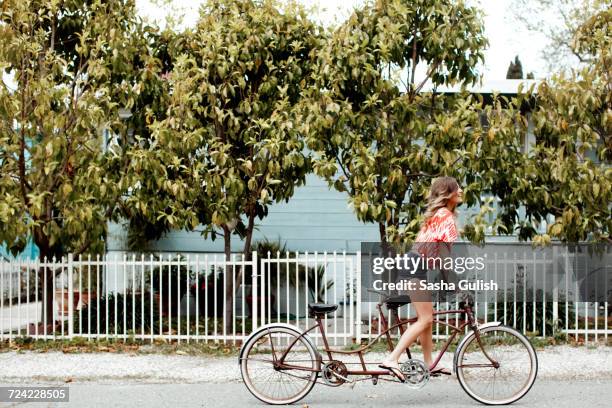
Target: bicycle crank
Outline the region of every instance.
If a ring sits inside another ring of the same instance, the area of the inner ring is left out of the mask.
[[[344,363],[337,360],[333,360],[323,366],[321,372],[323,380],[326,385],[335,387],[343,384],[347,382],[351,383],[354,382],[347,378],[348,371]]]
[[[405,362],[400,365],[400,369],[405,377],[406,383],[410,388],[419,389],[426,385],[430,378],[430,373],[423,361],[412,359]]]

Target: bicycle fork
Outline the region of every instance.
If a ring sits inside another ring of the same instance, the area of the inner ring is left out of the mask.
[[[474,332],[477,342],[480,348],[485,356],[496,369],[499,368],[499,362],[497,361],[488,354],[482,341],[480,336],[480,332],[477,325],[473,315],[472,310],[470,306],[465,306],[466,313],[468,318],[469,326]]]

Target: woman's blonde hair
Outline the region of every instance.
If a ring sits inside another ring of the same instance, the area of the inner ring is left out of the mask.
[[[452,196],[459,188],[459,184],[455,178],[447,176],[439,177],[433,180],[430,190],[427,197],[427,207],[425,213],[425,217],[424,224],[427,224],[428,222],[438,209],[445,207]]]

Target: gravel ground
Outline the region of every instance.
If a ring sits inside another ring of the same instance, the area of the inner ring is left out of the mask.
[[[60,381],[79,382],[91,381],[109,383],[224,383],[241,381],[239,367],[235,356],[225,358],[202,356],[168,355],[148,354],[144,355],[132,354],[96,353],[66,354],[59,352],[38,353],[34,352],[11,352],[0,353],[0,381],[13,383],[54,382]],[[583,347],[559,346],[538,350],[539,370],[538,379],[543,380],[612,380],[612,347],[587,348]],[[382,354],[371,353],[366,356],[368,361],[382,361]],[[447,353],[443,361],[443,366],[452,367],[452,354]]]

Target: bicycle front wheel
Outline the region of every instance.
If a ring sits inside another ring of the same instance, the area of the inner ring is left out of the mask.
[[[280,326],[274,326],[262,330],[247,340],[244,351],[241,356],[240,367],[243,380],[249,391],[257,398],[265,403],[277,405],[295,403],[307,395],[315,384],[318,374],[318,355],[311,342],[297,331],[288,327]]]
[[[533,347],[527,338],[515,329],[504,326],[491,326],[479,330],[480,341],[472,332],[457,352],[456,367],[458,380],[464,391],[474,399],[484,404],[491,405],[503,405],[512,403],[523,397],[530,389],[535,381],[538,367],[537,357]]]

